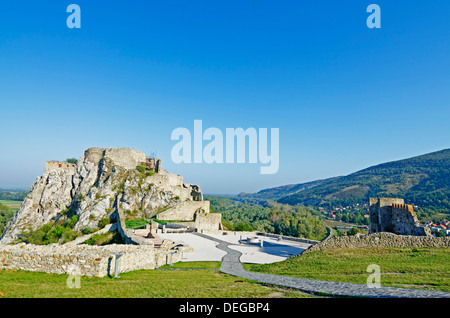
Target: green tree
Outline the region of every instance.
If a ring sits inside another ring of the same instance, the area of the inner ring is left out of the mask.
[[[348,231],[347,234],[347,235],[351,236],[356,235],[356,234],[361,232],[361,230],[359,228],[355,227],[354,227]]]

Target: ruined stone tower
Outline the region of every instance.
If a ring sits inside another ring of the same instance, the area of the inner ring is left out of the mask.
[[[395,198],[369,198],[369,216],[370,224],[369,229],[370,233],[383,232],[390,232],[401,235],[430,236],[432,232],[427,228],[421,227],[412,205],[405,204],[403,199]]]

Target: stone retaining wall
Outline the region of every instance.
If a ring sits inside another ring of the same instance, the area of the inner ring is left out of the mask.
[[[416,236],[398,235],[386,232],[382,232],[366,235],[345,236],[339,237],[333,237],[328,240],[320,242],[319,244],[314,245],[301,254],[304,254],[330,248],[350,248],[373,247],[391,247],[422,248],[436,247],[441,248],[450,247],[450,237],[446,237],[442,238],[438,237]]]
[[[176,262],[181,261],[183,253],[190,251],[185,247],[180,247],[174,248],[177,244],[169,240],[165,240],[159,249],[148,245],[136,245],[114,244],[103,246],[99,246],[81,245],[71,246],[52,244],[44,246],[27,244],[23,243],[15,245],[0,245],[0,269],[21,270],[33,271],[60,274],[66,273],[75,275],[103,277],[114,274],[115,257],[118,253],[123,255],[119,258],[119,273],[143,269],[154,269],[163,265]]]
[[[288,240],[298,242],[305,243],[313,245],[317,244],[321,241],[312,240],[304,238],[294,237],[290,236],[286,236],[277,234],[270,233],[256,232],[257,235],[260,235],[275,238],[280,238],[283,240]]]

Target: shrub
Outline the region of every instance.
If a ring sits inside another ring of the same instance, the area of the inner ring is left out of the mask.
[[[106,242],[112,239],[113,234],[109,232],[108,233],[98,234],[96,234],[94,235],[84,242],[85,244],[92,245],[102,245]]]
[[[350,229],[347,233],[347,235],[352,236],[356,235],[357,234],[362,232],[361,229],[357,228],[358,227],[354,227]]]
[[[42,228],[35,231],[29,232],[25,231],[21,233],[19,240],[20,242],[24,242],[28,244],[42,245],[42,243],[46,234],[46,233]]]
[[[58,225],[54,227],[51,230],[45,234],[42,244],[46,245],[48,244],[57,243],[62,236],[63,234],[66,230],[67,229],[62,226]]]
[[[143,163],[139,165],[135,168],[141,173],[145,173],[146,171],[146,165]]]
[[[81,235],[77,232],[72,230],[68,230],[63,233],[61,237],[60,243],[63,244],[67,242],[73,241],[75,239]]]
[[[66,226],[70,228],[71,229],[72,229],[76,226],[75,225],[78,221],[78,215],[73,215],[75,216],[72,216],[70,220],[66,223]]]
[[[42,228],[42,230],[46,233],[50,231],[52,227],[52,224],[45,224]]]
[[[122,238],[118,232],[108,232],[106,233],[100,234],[96,234],[84,242],[85,244],[92,245],[96,245],[98,246],[110,244],[124,244],[124,242]]]
[[[110,218],[102,218],[98,223],[98,227],[101,229],[105,227],[106,225],[111,224],[111,222]]]
[[[69,158],[67,159],[66,160],[67,163],[77,164],[78,160],[75,158]]]
[[[73,230],[73,228],[78,220],[78,216],[75,215],[63,225],[58,225],[53,222],[44,225],[39,229],[29,232],[22,232],[18,242],[23,242],[29,244],[42,245],[46,245],[59,242],[64,243],[74,239],[80,234]]]
[[[85,235],[93,233],[97,231],[99,229],[95,229],[87,227],[83,229],[82,232]]]
[[[54,243],[58,243],[59,240],[65,232],[71,230],[59,225],[54,226],[54,227],[50,224],[46,224],[41,228],[31,232],[22,232],[20,239],[19,238],[20,242],[24,242],[30,244],[41,245],[45,245]]]

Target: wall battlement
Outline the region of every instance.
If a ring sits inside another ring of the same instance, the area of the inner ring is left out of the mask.
[[[76,172],[76,165],[71,163],[55,161],[47,161],[46,163],[45,172],[56,171],[70,171],[74,173]]]
[[[401,204],[393,203],[392,206],[393,209],[402,210],[404,210],[410,212],[414,212],[413,206],[408,204]]]

